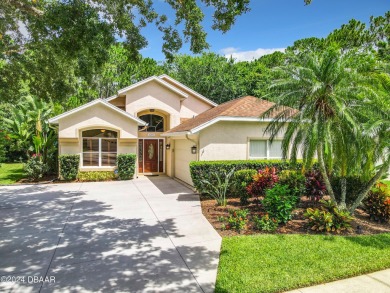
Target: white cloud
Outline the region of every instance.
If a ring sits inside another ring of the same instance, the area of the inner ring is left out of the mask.
[[[227,48],[221,49],[220,52],[221,54],[225,55],[226,59],[231,57],[237,61],[252,61],[253,59],[257,59],[264,55],[271,54],[277,51],[281,52],[285,52],[285,48],[259,48],[255,50],[244,51],[240,51],[240,48],[228,47]]]

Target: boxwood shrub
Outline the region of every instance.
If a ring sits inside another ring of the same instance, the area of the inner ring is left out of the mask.
[[[112,180],[116,178],[114,171],[82,171],[78,173],[77,178],[79,181],[83,182],[94,181],[92,182],[99,181],[107,181]]]
[[[302,169],[302,163],[298,162],[294,164],[287,160],[231,160],[227,161],[194,161],[190,163],[190,169],[192,181],[197,191],[204,194],[204,190],[202,180],[210,178],[210,174],[215,173],[219,174],[219,176],[223,176],[224,173],[228,173],[230,171],[234,168],[235,171],[246,169],[253,169],[258,170],[263,169],[267,167],[275,167],[278,171],[283,170],[298,170]]]
[[[122,180],[126,180],[133,179],[133,178],[135,171],[136,155],[134,154],[119,154],[117,157],[118,177]]]
[[[78,172],[79,168],[80,159],[80,155],[60,155],[59,158],[59,174],[61,179],[66,180],[75,180],[77,177]]]

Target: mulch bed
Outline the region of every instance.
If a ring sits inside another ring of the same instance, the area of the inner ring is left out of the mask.
[[[269,232],[262,232],[254,229],[253,224],[250,219],[253,215],[263,216],[264,212],[261,206],[254,203],[254,198],[250,200],[250,204],[246,206],[241,206],[239,198],[229,198],[228,203],[226,207],[217,206],[216,201],[202,196],[201,199],[201,205],[203,214],[208,220],[214,228],[222,237],[240,235],[263,234],[269,234]],[[292,214],[292,219],[285,225],[280,225],[274,234],[321,234],[323,233],[314,232],[306,227],[307,220],[305,219],[303,215],[306,209],[310,207],[314,208],[320,206],[320,203],[310,201],[307,197],[302,197],[300,202]],[[380,223],[370,220],[369,215],[360,209],[357,209],[355,213],[355,218],[351,224],[353,229],[350,231],[344,231],[338,235],[357,235],[357,226],[361,227],[361,233],[366,235],[384,233],[390,233],[390,223]],[[246,229],[239,233],[234,230],[222,230],[221,227],[222,223],[218,221],[218,217],[228,217],[228,210],[237,210],[239,209],[248,209],[250,212],[249,220]]]

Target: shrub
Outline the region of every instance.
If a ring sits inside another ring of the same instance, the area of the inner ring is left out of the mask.
[[[304,215],[308,220],[308,225],[313,231],[339,233],[344,230],[350,230],[351,228],[350,222],[351,222],[353,218],[348,211],[344,211],[339,209],[333,201],[329,201],[319,200],[323,205],[319,208],[308,208]]]
[[[302,167],[302,163],[298,163],[293,165],[290,161],[284,160],[232,160],[230,161],[195,161],[190,163],[190,169],[192,181],[196,190],[200,193],[204,193],[204,188],[202,180],[209,178],[209,174],[219,174],[220,178],[223,179],[223,174],[227,174],[230,170],[235,169],[236,171],[246,169],[253,169],[258,170],[262,169],[275,167],[279,172],[280,170],[293,169],[300,170]]]
[[[263,170],[259,170],[259,172],[253,177],[253,181],[247,188],[248,193],[257,198],[261,196],[265,195],[266,190],[273,187],[278,181],[278,177],[276,174],[276,170],[274,167],[270,168],[267,167]]]
[[[82,171],[84,172],[79,172],[77,176],[77,179],[82,182],[95,181],[107,181],[112,180],[116,178],[115,173],[112,171]]]
[[[238,231],[236,232],[240,232],[245,228],[248,221],[248,216],[249,212],[246,208],[241,210],[229,210],[229,217],[227,218],[221,217],[218,219],[222,222],[224,222],[222,226],[222,229],[231,230],[229,229]]]
[[[133,179],[135,173],[136,163],[136,155],[134,154],[119,154],[117,157],[118,177],[122,180],[126,180]]]
[[[240,201],[242,205],[248,204],[248,199],[250,195],[247,190],[248,185],[252,183],[253,181],[253,176],[257,174],[257,171],[253,169],[246,169],[242,170],[239,170],[235,172],[234,171],[233,180],[234,180],[233,187],[233,194],[240,197]]]
[[[278,175],[279,179],[278,183],[281,185],[287,185],[291,191],[295,196],[300,197],[305,191],[305,187],[306,179],[304,175],[299,171],[291,170],[282,170]]]
[[[262,203],[265,210],[269,215],[270,217],[276,219],[280,223],[287,223],[291,218],[291,214],[296,205],[298,201],[297,197],[292,192],[287,185],[276,184],[272,189],[267,189],[265,197]]]
[[[217,202],[218,205],[222,206],[226,206],[227,201],[226,199],[226,195],[228,190],[231,185],[232,184],[230,180],[234,172],[233,168],[229,173],[225,174],[223,174],[224,176],[220,176],[218,173],[210,174],[210,179],[216,179],[214,180],[203,180],[202,182],[205,188],[204,193],[208,194],[214,198]],[[223,179],[219,178],[223,177]]]
[[[64,180],[74,180],[77,178],[78,170],[79,170],[80,156],[78,155],[60,155],[58,159],[59,159],[60,178]]]
[[[326,187],[321,174],[318,170],[314,170],[310,171],[305,174],[306,179],[305,186],[305,195],[309,197],[311,200],[318,201],[325,195],[326,191]]]
[[[44,163],[40,154],[35,154],[31,157],[30,157],[24,166],[24,169],[28,178],[28,179],[36,181],[37,180],[41,178],[45,175],[46,175],[49,169],[47,165]]]
[[[368,182],[363,180],[359,177],[355,176],[348,176],[350,177],[346,177],[346,203],[347,205],[351,205],[357,198],[358,193],[364,188],[367,183]],[[341,199],[341,182],[340,184],[341,177],[332,176],[331,179],[331,184],[337,201],[339,202]]]
[[[278,227],[278,221],[275,219],[270,218],[268,214],[266,214],[266,215],[260,218],[258,216],[254,216],[253,218],[254,226],[255,229],[267,232],[275,232]]]
[[[364,203],[366,212],[369,214],[371,219],[376,221],[383,222],[388,222],[390,219],[390,191],[387,185],[382,183],[377,183],[374,189],[370,191],[368,197],[362,202]]]

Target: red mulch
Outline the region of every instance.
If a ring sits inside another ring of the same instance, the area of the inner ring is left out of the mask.
[[[203,214],[222,237],[240,235],[263,234],[267,234],[270,232],[263,232],[253,229],[251,218],[252,216],[256,215],[263,216],[264,212],[261,206],[254,203],[254,199],[250,199],[250,204],[245,206],[241,206],[239,198],[229,198],[228,203],[226,207],[217,206],[216,201],[202,196],[201,199],[201,205]],[[314,232],[306,227],[307,220],[303,216],[306,209],[310,207],[316,207],[320,206],[320,203],[311,201],[306,197],[302,197],[300,202],[292,214],[292,219],[285,225],[279,225],[279,228],[273,233],[280,234],[320,234],[322,233]],[[359,225],[362,229],[362,234],[371,235],[369,234],[390,233],[390,223],[380,223],[370,220],[369,215],[360,209],[357,208],[353,222],[351,224],[353,229],[350,231],[345,231],[339,234],[342,235],[357,235],[356,230]],[[250,212],[249,220],[246,229],[239,233],[234,230],[221,230],[221,221],[218,221],[218,217],[226,217],[230,209],[248,209]]]

